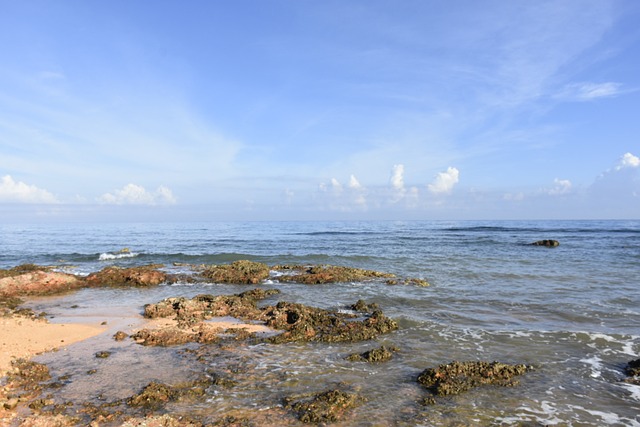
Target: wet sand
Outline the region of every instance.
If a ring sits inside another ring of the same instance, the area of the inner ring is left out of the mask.
[[[107,328],[98,324],[94,325],[88,324],[59,324],[49,323],[43,320],[36,320],[23,317],[0,318],[0,377],[4,376],[11,368],[11,360],[19,358],[29,358],[37,354],[62,348],[69,345],[103,333]]]

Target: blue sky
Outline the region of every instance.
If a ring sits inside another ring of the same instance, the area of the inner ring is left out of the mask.
[[[640,4],[636,1],[449,1],[307,0],[162,1],[0,1],[0,203],[3,219],[158,219],[493,219],[640,218]]]

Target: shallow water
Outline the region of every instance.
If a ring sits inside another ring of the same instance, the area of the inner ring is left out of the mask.
[[[66,296],[33,300],[29,306],[54,316],[52,321],[108,321],[110,332],[59,352],[39,356],[57,376],[72,375],[56,393],[57,400],[106,401],[130,396],[152,380],[171,383],[189,379],[206,370],[232,376],[239,383],[233,388],[212,387],[205,402],[172,404],[168,409],[175,413],[196,414],[210,420],[230,412],[250,414],[264,424],[300,424],[282,408],[283,397],[321,391],[340,384],[365,396],[367,401],[351,412],[343,425],[587,425],[640,425],[640,387],[623,383],[625,363],[640,357],[640,291],[636,288],[640,266],[640,222],[589,221],[519,222],[433,222],[130,224],[33,226],[1,225],[0,267],[7,267],[26,262],[60,265],[63,270],[84,274],[106,267],[164,263],[172,270],[171,263],[223,263],[242,258],[269,263],[327,263],[379,270],[429,280],[430,288],[369,283],[307,286],[272,281],[259,286],[279,289],[282,293],[262,302],[291,301],[329,309],[343,308],[361,299],[379,304],[386,315],[397,320],[401,329],[371,342],[348,344],[246,344],[231,348],[216,346],[183,346],[172,348],[144,348],[128,341],[117,343],[110,336],[117,330],[138,326],[143,305],[171,296],[194,296],[201,293],[232,294],[248,290],[246,286],[201,284],[165,285],[152,289],[117,289],[83,290]],[[418,402],[429,394],[415,382],[421,370],[456,360],[482,360],[532,364],[536,369],[522,376],[517,388],[483,387],[459,396],[439,399],[437,405],[423,406]],[[390,362],[376,365],[344,361],[345,356],[383,344],[400,348]],[[558,248],[533,247],[526,244],[543,238],[560,240]],[[99,350],[112,350],[112,357],[102,360],[92,356]],[[130,255],[118,254],[118,249],[130,247]]]

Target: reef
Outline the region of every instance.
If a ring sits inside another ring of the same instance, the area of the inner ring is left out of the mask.
[[[292,282],[304,284],[319,284],[364,281],[375,279],[390,279],[395,278],[395,275],[376,271],[341,266],[325,265],[304,266],[300,265],[277,265],[272,267],[273,270],[284,274],[278,277],[278,280],[282,282]]]
[[[531,367],[523,364],[511,365],[498,362],[472,361],[468,362],[455,361],[448,364],[444,364],[434,368],[428,368],[418,375],[417,381],[434,395],[439,396],[457,395],[477,387],[486,385],[513,386],[518,384],[516,377],[523,374],[532,369]]]
[[[250,284],[258,284],[269,277],[270,271],[269,267],[265,264],[246,260],[239,260],[227,265],[215,265],[203,266],[200,275],[207,279],[217,283]]]
[[[167,274],[159,270],[163,265],[149,265],[127,268],[122,268],[114,266],[104,268],[98,272],[90,274],[84,279],[88,287],[147,287],[156,286],[168,280]]]
[[[76,276],[69,274],[51,271],[52,267],[43,267],[32,264],[26,264],[6,270],[0,270],[0,297],[6,298],[11,297],[34,295],[45,295],[66,292],[81,288],[85,285],[83,280]]]
[[[341,420],[344,416],[346,411],[355,407],[364,399],[357,394],[343,391],[338,389],[334,389],[315,394],[285,398],[284,403],[286,408],[294,412],[299,420],[305,423],[317,423],[336,422]]]

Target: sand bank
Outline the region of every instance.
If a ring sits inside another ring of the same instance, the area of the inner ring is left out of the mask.
[[[5,375],[10,368],[12,359],[17,358],[28,358],[39,353],[54,350],[97,335],[105,331],[106,327],[81,324],[58,324],[48,323],[43,320],[35,320],[22,317],[0,318],[0,377]]]

